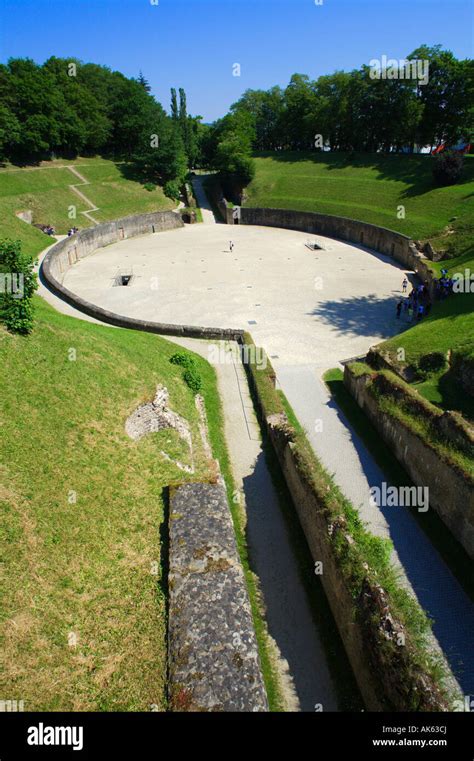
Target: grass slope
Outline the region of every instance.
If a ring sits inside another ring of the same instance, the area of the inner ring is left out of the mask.
[[[283,152],[259,155],[256,159],[256,176],[247,188],[248,198],[246,205],[254,207],[284,208],[325,213],[349,217],[389,228],[422,240],[437,238],[449,224],[455,230],[449,237],[452,246],[457,239],[462,240],[463,254],[474,245],[474,157],[466,157],[463,181],[459,185],[443,188],[434,188],[432,180],[431,157],[423,155],[321,153],[302,153]],[[398,219],[397,212],[400,205],[405,207],[406,219]]]
[[[165,640],[166,622],[160,535],[164,512],[163,487],[168,483],[210,475],[202,445],[192,393],[182,379],[182,369],[168,362],[177,346],[152,335],[104,327],[60,315],[37,297],[37,323],[34,333],[26,339],[0,331],[1,392],[0,396],[1,452],[0,501],[3,517],[4,566],[8,583],[2,607],[5,666],[2,692],[10,698],[25,700],[25,710],[148,710],[154,703],[160,711],[165,708],[166,653]],[[186,462],[188,454],[174,432],[162,431],[134,443],[124,432],[124,420],[139,404],[152,398],[159,381],[170,390],[170,406],[188,419],[192,428],[197,471],[190,477],[161,455],[161,450]],[[222,418],[214,371],[203,359],[195,357],[202,378],[214,453],[226,460]],[[77,646],[70,646],[70,633],[77,634]],[[72,347],[77,353],[76,362],[68,359]],[[78,501],[70,504],[73,491]]]
[[[439,352],[446,355],[449,350],[462,354],[472,353],[474,345],[474,294],[455,294],[443,302],[436,304],[430,316],[410,329],[379,345],[384,354],[388,353],[395,367],[418,365],[420,358],[430,353]],[[453,372],[442,370],[430,374],[424,381],[414,385],[425,398],[443,409],[458,410],[470,419],[474,421],[474,400],[462,391]],[[402,363],[398,358],[401,347],[405,352],[405,358]]]
[[[145,189],[140,182],[131,178],[129,166],[123,162],[116,162],[98,157],[94,158],[80,158],[75,161],[59,160],[43,163],[37,167],[14,167],[10,165],[0,170],[0,239],[6,237],[22,240],[23,251],[33,257],[52,242],[50,238],[37,229],[14,216],[19,211],[32,210],[34,223],[53,225],[59,234],[64,234],[73,224],[81,228],[92,226],[92,222],[80,213],[91,207],[71,189],[69,185],[79,185],[79,189],[99,210],[93,213],[94,218],[101,222],[136,213],[172,209],[176,203],[165,197],[160,186],[150,192]],[[81,180],[66,167],[73,165],[89,184],[81,186]],[[77,216],[75,220],[68,216],[70,206],[76,206]]]

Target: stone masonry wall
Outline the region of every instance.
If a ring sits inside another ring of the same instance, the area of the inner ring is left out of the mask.
[[[127,328],[164,335],[172,335],[202,338],[229,340],[238,340],[244,334],[242,330],[225,329],[160,323],[138,319],[116,314],[84,300],[65,287],[62,282],[67,269],[79,260],[94,253],[97,249],[127,238],[184,227],[181,216],[172,212],[154,212],[124,218],[83,230],[76,234],[57,243],[46,255],[42,264],[41,273],[49,288],[62,299],[79,310],[103,322],[120,327]]]
[[[302,231],[312,234],[317,234],[349,242],[356,245],[360,245],[391,257],[408,269],[415,271],[423,281],[428,280],[430,285],[432,277],[429,267],[429,261],[418,251],[410,238],[397,232],[371,224],[343,217],[318,213],[289,210],[260,208],[242,207],[241,212],[241,224],[277,227]]]
[[[390,416],[380,410],[377,400],[370,392],[368,386],[370,375],[357,375],[346,365],[344,372],[344,381],[347,388],[398,459],[416,485],[429,487],[430,506],[436,511],[455,537],[463,546],[471,558],[474,558],[474,477],[469,477],[443,460],[436,450],[401,421]],[[455,423],[449,416],[440,416],[441,424],[446,427],[445,433],[451,437],[456,436]],[[461,429],[457,433],[460,438],[463,433]]]
[[[169,532],[170,539],[169,560],[169,690],[170,706],[173,711],[240,712],[269,711],[260,665],[256,638],[244,574],[236,545],[232,520],[224,486],[220,483],[187,483],[172,490],[170,496]]]

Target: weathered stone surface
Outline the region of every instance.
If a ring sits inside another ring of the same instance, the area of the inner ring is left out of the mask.
[[[168,408],[169,393],[165,387],[159,384],[153,401],[140,405],[127,419],[125,423],[125,431],[130,438],[136,441],[149,434],[171,428],[177,431],[180,438],[184,440],[189,450],[191,464],[187,465],[181,461],[171,458],[166,452],[162,451],[162,455],[171,461],[182,470],[189,473],[194,473],[194,461],[192,437],[188,421],[175,412]]]
[[[268,707],[260,666],[256,639],[246,584],[235,541],[233,526],[224,486],[220,483],[190,483],[176,488],[170,496],[169,532],[170,536],[169,588],[169,687],[171,708],[175,711],[231,711],[244,712],[267,711]]]
[[[150,433],[157,432],[166,428],[174,428],[191,449],[191,435],[188,422],[178,414],[168,408],[169,391],[159,383],[154,400],[139,407],[127,418],[125,425],[126,432],[132,439],[136,440]]]
[[[474,559],[474,481],[473,476],[463,472],[451,463],[446,461],[428,439],[420,436],[402,421],[386,414],[379,406],[377,399],[370,393],[367,375],[356,376],[347,365],[344,371],[344,382],[349,391],[416,485],[428,487],[430,506],[436,511],[455,537],[464,547],[470,557]],[[472,454],[472,434],[469,427],[453,413],[445,413],[428,417],[425,404],[420,399],[420,413],[435,427],[439,426],[445,436],[462,448],[468,456]],[[403,388],[398,392],[403,395]]]

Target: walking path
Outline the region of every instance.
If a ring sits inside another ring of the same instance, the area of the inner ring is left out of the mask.
[[[247,523],[246,531],[252,571],[257,575],[264,605],[269,633],[276,646],[280,662],[280,676],[287,686],[285,693],[288,710],[315,711],[315,704],[321,704],[325,711],[338,710],[338,704],[335,687],[327,663],[327,658],[318,629],[314,621],[310,602],[300,576],[298,565],[278,499],[266,462],[262,446],[259,427],[250,395],[245,371],[240,360],[235,361],[236,343],[234,347],[232,363],[215,365],[219,390],[225,413],[225,433],[236,487],[242,496],[240,504],[244,507]],[[208,358],[209,342],[194,339],[172,338],[171,340]]]
[[[94,206],[93,202],[82,192],[78,190],[78,186],[88,185],[90,184],[77,170],[74,166],[69,165],[65,165],[58,168],[65,168],[72,172],[81,182],[69,185],[70,189],[84,201],[90,208],[85,211],[79,212],[95,224],[100,224],[92,215],[91,212],[99,211],[99,207]]]
[[[201,210],[204,224],[216,224],[217,222],[212,208],[205,191],[203,183],[204,177],[196,175],[192,179],[193,188],[197,201],[197,203]]]
[[[434,637],[465,695],[474,695],[474,605],[411,513],[404,507],[378,507],[369,503],[369,489],[375,486],[380,487],[387,478],[375,462],[372,456],[332,399],[321,377],[321,366],[278,366],[277,378],[298,419],[305,429],[316,453],[342,490],[358,509],[360,515],[374,534],[392,540],[394,546],[393,561],[405,586],[415,594],[424,610],[434,619],[433,631]],[[322,433],[321,425],[315,426],[317,420],[322,421]]]

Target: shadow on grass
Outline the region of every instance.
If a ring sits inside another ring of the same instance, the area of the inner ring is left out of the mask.
[[[415,385],[422,395],[438,407],[444,410],[451,410],[459,412],[470,421],[474,423],[474,399],[466,394],[463,390],[458,377],[452,369],[451,369],[437,376],[435,374],[424,382]]]
[[[169,568],[169,518],[170,502],[169,487],[163,487],[161,494],[163,509],[163,519],[159,528],[160,552],[160,559],[161,573],[158,578],[157,585],[165,601],[166,627],[168,622],[169,602],[168,586]]]
[[[294,151],[276,151],[270,152],[255,153],[256,158],[271,158],[275,161],[285,163],[294,163],[306,161],[311,161],[316,164],[325,164],[328,171],[360,168],[376,170],[377,174],[376,179],[396,181],[411,185],[403,192],[403,197],[412,197],[425,194],[435,188],[432,177],[432,157],[428,154],[412,154],[348,152]],[[463,185],[474,181],[474,161],[465,161],[464,172],[458,185]]]
[[[133,181],[143,185],[149,182],[157,185],[159,181],[155,174],[153,177],[151,172],[145,170],[134,162],[120,161],[116,160],[115,165],[124,179]]]

